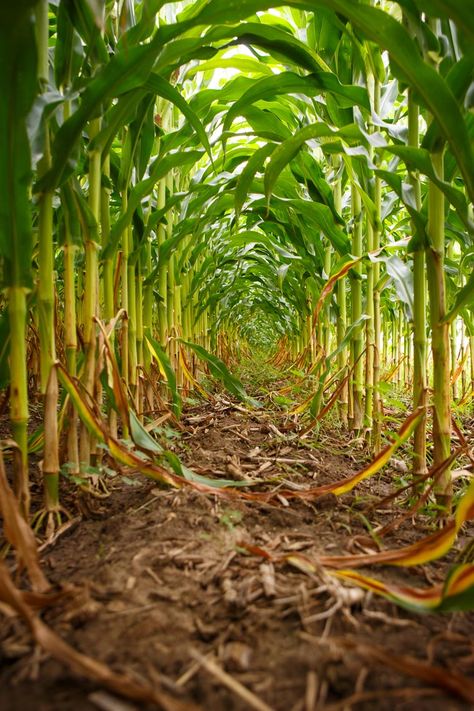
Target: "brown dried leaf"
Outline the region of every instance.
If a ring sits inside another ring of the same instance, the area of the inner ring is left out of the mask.
[[[259,567],[262,583],[266,597],[275,597],[276,593],[275,573],[273,564],[270,562],[268,563],[262,563]]]
[[[5,537],[14,548],[26,568],[34,591],[39,592],[46,592],[51,586],[40,568],[37,551],[37,547],[34,535],[31,529],[20,513],[18,503],[8,482],[5,471],[2,453],[0,451],[0,512],[3,516]]]
[[[408,655],[395,655],[378,646],[362,644],[346,638],[339,638],[335,640],[338,645],[351,650],[370,660],[392,668],[400,672],[443,689],[469,702],[474,704],[474,681],[456,672],[451,672],[444,668],[428,664]]]

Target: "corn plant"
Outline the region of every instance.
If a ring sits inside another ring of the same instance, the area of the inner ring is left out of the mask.
[[[382,464],[386,453],[383,399],[394,390],[407,392],[414,407],[401,431],[405,439],[413,434],[413,475],[424,480],[431,456],[438,500],[449,511],[451,496],[451,418],[453,409],[467,406],[474,391],[474,343],[472,254],[474,180],[472,98],[474,19],[470,8],[448,0],[402,0],[378,3],[347,0],[257,0],[190,2],[87,0],[23,0],[3,12],[0,44],[2,81],[0,251],[3,290],[1,327],[5,344],[0,354],[1,384],[10,389],[11,431],[21,453],[15,484],[25,517],[29,517],[28,456],[28,398],[41,398],[45,428],[29,446],[43,449],[44,509],[37,514],[37,525],[57,526],[64,515],[59,498],[59,469],[64,463],[77,477],[99,462],[105,448],[122,463],[140,467],[140,458],[119,441],[128,440],[159,457],[163,454],[142,426],[146,416],[167,408],[178,419],[189,387],[198,387],[203,367],[224,382],[235,396],[250,401],[223,362],[258,347],[278,366],[296,370],[309,385],[312,395],[294,408],[315,428],[334,403],[342,421]],[[170,456],[165,463],[145,466],[147,474],[174,486],[183,469]],[[59,459],[59,436],[66,437],[65,462]]]

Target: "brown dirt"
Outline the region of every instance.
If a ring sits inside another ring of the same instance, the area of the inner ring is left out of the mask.
[[[383,599],[355,590],[349,596],[322,574],[311,575],[246,553],[237,545],[243,541],[276,554],[298,551],[310,556],[360,551],[367,539],[366,515],[373,525],[391,520],[400,509],[387,507],[363,514],[367,505],[393,491],[396,472],[389,470],[337,500],[332,494],[312,503],[283,500],[277,505],[222,498],[184,490],[173,492],[135,475],[136,487],[114,479],[112,495],[98,506],[95,499],[80,505],[84,517],[41,553],[45,572],[57,585],[67,582],[82,591],[80,597],[42,614],[45,621],[75,648],[110,665],[116,671],[126,671],[208,711],[242,711],[253,707],[213,674],[195,662],[194,651],[208,657],[275,711],[310,711],[318,709],[404,709],[442,711],[470,708],[467,703],[437,687],[370,660],[358,649],[347,649],[347,642],[381,647],[390,655],[408,655],[451,672],[474,677],[474,614],[417,615],[405,611]],[[341,432],[324,430],[316,440],[292,441],[292,419],[267,411],[249,412],[221,397],[214,407],[195,407],[185,413],[186,430],[174,445],[185,463],[204,476],[283,478],[293,486],[323,484],[351,474],[363,463],[364,455],[348,446]],[[4,711],[90,711],[100,708],[122,711],[140,707],[100,692],[94,684],[74,678],[63,666],[32,649],[28,633],[18,619],[0,616],[0,708]],[[445,561],[420,568],[367,570],[371,575],[420,587],[442,581],[449,565]],[[414,541],[434,528],[434,520],[425,514],[386,537],[386,547],[396,547]],[[457,544],[458,550],[467,539],[464,534]]]

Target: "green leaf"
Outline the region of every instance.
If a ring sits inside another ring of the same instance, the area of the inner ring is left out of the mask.
[[[336,224],[333,213],[329,207],[323,204],[301,199],[289,199],[272,196],[271,203],[271,207],[280,207],[290,211],[294,218],[302,219],[306,224],[310,223],[322,232],[330,241],[338,253],[342,256],[349,254],[351,250],[351,244],[347,235]],[[315,241],[320,241],[320,236],[311,229],[308,233],[308,239]],[[259,203],[253,203],[254,207]]]
[[[328,66],[314,50],[288,32],[277,27],[272,27],[264,23],[247,22],[233,28],[221,27],[215,27],[206,33],[205,38],[211,41],[219,40],[227,36],[237,38],[224,47],[225,50],[229,46],[243,44],[247,46],[254,46],[262,48],[277,59],[288,60],[297,66],[311,72],[330,71]]]
[[[458,24],[459,28],[468,33],[472,42],[474,42],[474,7],[471,3],[460,2],[457,0],[415,0],[417,6],[429,16],[451,18]]]
[[[320,138],[339,138],[361,139],[362,136],[357,126],[349,126],[339,130],[333,129],[325,123],[321,122],[317,122],[308,125],[302,128],[276,148],[266,168],[264,181],[265,189],[265,196],[269,199],[274,185],[281,172],[284,168],[297,154],[302,147],[308,140]]]
[[[147,45],[129,48],[125,51],[117,54],[108,62],[88,84],[83,94],[78,108],[73,114],[61,127],[57,133],[52,148],[52,167],[36,185],[36,191],[52,190],[64,180],[71,153],[80,137],[83,129],[89,119],[96,115],[102,104],[113,98],[118,97],[132,90],[143,86],[150,73],[159,50],[158,43],[154,40]]]
[[[365,322],[369,319],[369,315],[363,314],[357,321],[350,324],[346,331],[342,340],[338,345],[324,360],[324,371],[319,378],[319,386],[310,404],[310,411],[312,416],[315,417],[319,414],[322,399],[327,377],[330,371],[330,367],[335,358],[348,347],[355,333],[357,333],[362,327]]]
[[[94,14],[91,4],[88,0],[75,0],[72,2],[69,0],[62,0],[60,6],[60,10],[58,18],[58,39],[60,44],[63,35],[59,33],[60,30],[64,30],[66,23],[62,21],[61,14],[65,11],[68,16],[70,24],[74,27],[87,46],[87,52],[95,63],[105,64],[108,60],[108,52],[107,47],[101,33],[100,21],[97,23],[97,18]]]
[[[163,453],[163,449],[159,443],[151,436],[143,426],[133,409],[131,408],[129,412],[130,426],[130,434],[135,444],[141,449],[160,455]]]
[[[56,364],[59,380],[70,396],[76,410],[81,420],[84,424],[89,432],[94,436],[97,441],[102,442],[106,442],[106,436],[102,424],[90,407],[83,393],[82,388],[77,380],[72,378],[63,367],[60,363]]]
[[[56,87],[60,88],[69,84],[79,69],[79,63],[83,54],[83,47],[77,35],[75,35],[74,28],[70,15],[72,3],[67,0],[61,0],[57,13],[57,38],[54,50],[54,71]]]
[[[382,256],[378,258],[384,262],[388,273],[393,279],[396,291],[400,299],[408,307],[408,316],[412,321],[414,310],[414,301],[413,297],[414,291],[413,278],[413,274],[408,265],[395,255],[386,258]]]
[[[265,245],[271,254],[276,253],[286,260],[298,260],[302,259],[299,255],[292,253],[285,249],[269,236],[255,230],[244,230],[233,235],[229,240],[229,246],[239,248],[243,246],[248,248],[247,250],[259,244]]]
[[[466,306],[474,307],[474,272],[471,273],[466,283],[458,292],[453,306],[442,320],[442,323],[451,323],[462,309]]]
[[[430,178],[443,193],[456,210],[465,227],[472,233],[474,233],[474,224],[469,214],[469,206],[464,195],[463,191],[456,187],[439,178],[434,170],[429,151],[425,149],[406,146],[388,146],[383,149],[402,159],[407,167],[409,171],[418,171]]]
[[[203,156],[203,152],[199,151],[191,151],[187,152],[178,152],[157,158],[150,169],[150,177],[138,182],[131,190],[129,194],[127,209],[112,227],[108,244],[103,253],[104,260],[114,254],[118,246],[120,238],[124,230],[131,222],[136,209],[140,204],[143,198],[149,195],[159,180],[168,174],[171,169],[178,166],[192,165]]]
[[[236,218],[238,218],[251,186],[256,173],[261,169],[266,159],[275,150],[275,144],[267,143],[252,154],[238,179],[234,194]]]
[[[387,184],[397,195],[403,203],[413,221],[416,232],[410,244],[411,250],[428,246],[430,242],[427,232],[427,225],[426,218],[423,213],[417,210],[416,199],[413,187],[409,184],[404,182],[400,176],[393,172],[385,170],[376,170],[375,174],[382,178]]]
[[[165,5],[167,0],[145,0],[141,5],[141,16],[139,22],[131,27],[122,35],[118,44],[119,49],[125,49],[130,46],[134,46],[150,37],[156,29],[156,16],[160,9]]]
[[[465,121],[458,104],[445,80],[433,67],[423,60],[418,47],[404,27],[386,12],[348,0],[315,0],[314,5],[321,5],[335,10],[345,16],[370,39],[375,42],[384,50],[388,51],[391,60],[410,86],[414,88],[426,107],[432,114],[449,144],[464,178],[469,195],[474,201],[474,156]]]
[[[334,74],[326,72],[314,73],[304,76],[300,76],[291,72],[283,72],[271,77],[265,77],[254,83],[239,100],[234,103],[227,113],[223,125],[223,132],[228,131],[234,119],[248,106],[258,101],[273,100],[277,95],[286,94],[302,94],[306,96],[313,97],[325,92],[330,92],[337,96],[341,106],[351,106],[358,105],[370,111],[370,106],[367,91],[363,88],[350,85],[342,85]]]
[[[182,405],[182,399],[177,387],[176,377],[169,358],[168,356],[160,344],[149,335],[145,336],[147,345],[152,355],[156,360],[161,372],[167,380],[167,384],[171,394],[173,402],[173,411],[178,420],[181,415]]]
[[[246,480],[240,481],[206,477],[198,474],[184,465],[174,453],[168,450],[163,453],[174,472],[188,481],[200,484],[217,489],[226,488],[233,488],[246,487],[258,484],[260,480]]]
[[[146,90],[140,88],[135,90],[128,92],[123,96],[119,97],[117,101],[106,111],[104,116],[103,127],[90,143],[90,150],[104,151],[107,155],[110,151],[113,141],[119,130],[132,121],[136,113],[138,106],[146,94]]]
[[[208,364],[211,374],[223,383],[227,390],[241,400],[256,407],[262,407],[259,402],[248,396],[241,382],[234,376],[230,372],[225,364],[216,356],[210,353],[200,345],[180,339],[183,344],[195,352],[202,360]]]
[[[212,162],[212,154],[208,138],[205,130],[199,118],[189,105],[182,95],[168,82],[162,77],[157,74],[152,73],[148,78],[145,84],[147,89],[177,106],[177,107],[187,119],[196,132],[196,133],[209,156]]]
[[[0,105],[0,253],[4,259],[2,273],[4,286],[15,286],[32,287],[31,261],[32,257],[32,238],[30,204],[31,163],[29,144],[26,127],[26,120],[36,93],[36,58],[35,39],[31,11],[34,3],[24,1],[14,5],[14,9],[2,8],[4,14],[0,28],[0,90],[2,98]]]
[[[197,73],[211,71],[217,69],[233,68],[246,74],[264,74],[268,76],[273,74],[272,69],[260,61],[239,55],[225,58],[221,56],[215,58],[195,65],[186,70],[186,78],[193,78]]]

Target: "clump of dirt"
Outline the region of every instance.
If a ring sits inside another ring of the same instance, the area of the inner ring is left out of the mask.
[[[77,523],[42,551],[42,564],[51,582],[73,584],[82,594],[43,613],[43,619],[76,649],[161,688],[180,699],[214,711],[243,711],[250,708],[302,711],[343,708],[441,710],[470,708],[467,702],[432,679],[392,664],[394,658],[409,655],[425,665],[439,667],[442,676],[463,674],[473,679],[474,616],[470,614],[416,615],[356,588],[347,588],[322,570],[298,570],[281,556],[299,552],[316,561],[318,556],[366,550],[372,528],[393,519],[398,509],[387,506],[366,511],[368,506],[394,489],[393,470],[361,484],[355,492],[339,497],[328,495],[313,502],[278,498],[268,502],[205,494],[189,490],[171,491],[135,475],[136,487],[119,480],[98,513]],[[184,417],[185,430],[175,445],[182,462],[204,477],[232,479],[237,485],[250,481],[293,490],[328,483],[353,474],[364,459],[345,454],[341,434],[323,431],[317,440],[295,438],[291,418],[271,411],[252,411],[221,396],[214,404],[189,409]],[[48,711],[130,710],[139,706],[122,702],[73,676],[57,662],[32,649],[28,633],[17,618],[3,617],[0,632],[1,711],[29,708]],[[446,561],[419,568],[377,570],[377,577],[421,587],[443,581],[455,548]],[[386,538],[387,547],[403,546],[426,534],[434,522],[427,516],[419,518],[415,528],[409,520]],[[263,550],[281,562],[258,555]],[[242,688],[253,695],[244,699]]]

